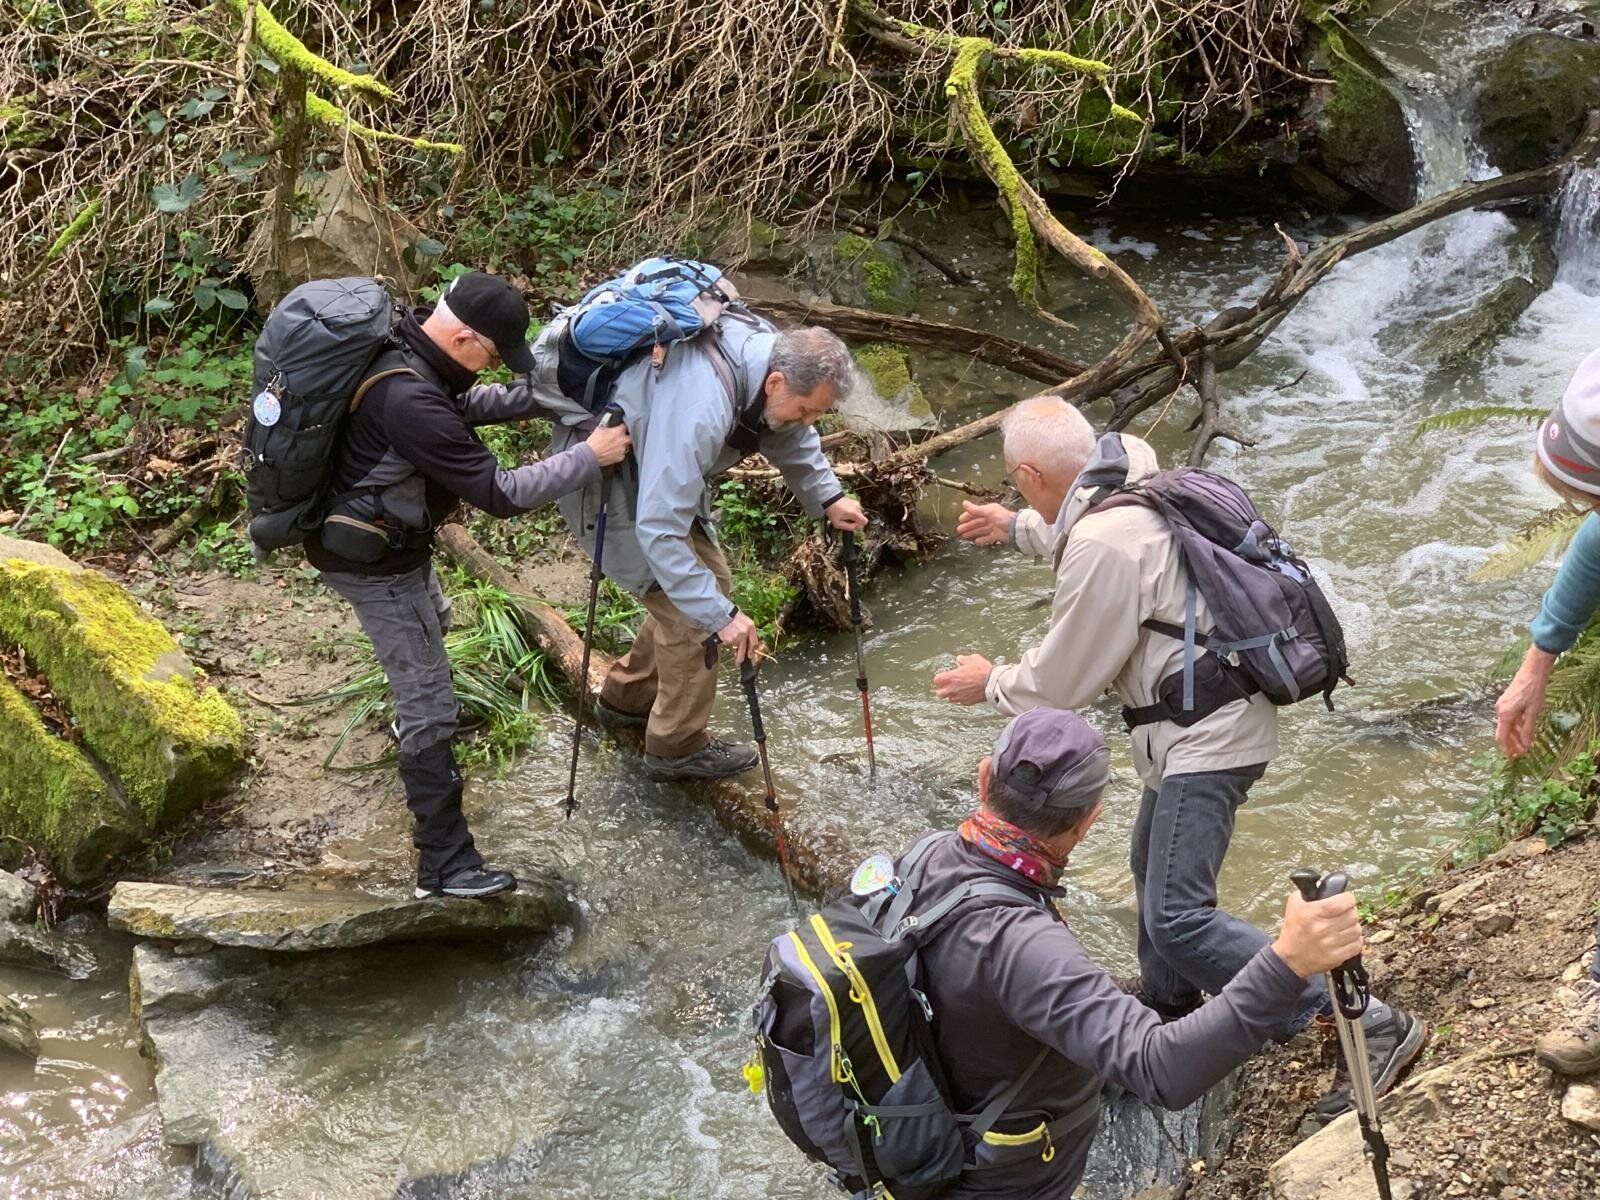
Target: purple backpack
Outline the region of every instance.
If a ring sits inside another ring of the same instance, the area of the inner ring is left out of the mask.
[[[1331,712],[1331,694],[1341,680],[1350,684],[1343,629],[1305,563],[1260,515],[1244,490],[1231,479],[1199,468],[1185,467],[1156,473],[1132,485],[1105,489],[1090,511],[1135,504],[1155,509],[1168,523],[1176,537],[1189,579],[1184,626],[1151,619],[1143,627],[1185,642],[1184,668],[1161,681],[1156,704],[1122,710],[1129,727],[1165,719],[1188,727],[1233,700],[1261,692],[1276,705],[1288,705],[1320,693]],[[1206,601],[1214,625],[1208,632],[1195,629],[1196,593]]]

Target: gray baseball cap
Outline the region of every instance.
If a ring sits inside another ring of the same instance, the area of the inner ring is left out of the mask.
[[[1109,750],[1099,733],[1074,712],[1040,706],[1011,719],[1000,734],[991,759],[991,779],[1005,785],[1013,794],[1037,807],[1039,813],[1083,807],[1097,800],[1109,781]]]

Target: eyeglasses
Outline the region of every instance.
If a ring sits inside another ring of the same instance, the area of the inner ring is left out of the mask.
[[[1020,497],[1021,489],[1016,480],[1016,475],[1028,464],[1019,463],[1017,467],[1010,470],[1003,476],[1002,483],[1010,492]]]
[[[498,348],[495,344],[476,332],[469,330],[477,343],[489,356],[491,362],[499,361],[500,356]]]

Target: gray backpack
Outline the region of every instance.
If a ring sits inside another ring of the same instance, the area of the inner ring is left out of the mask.
[[[387,375],[410,371],[405,366],[369,375],[378,356],[396,344],[392,332],[399,311],[383,287],[373,279],[355,277],[307,282],[290,291],[270,313],[254,348],[254,397],[244,431],[241,466],[246,479],[249,537],[263,552],[299,543],[321,526],[330,505],[341,498],[328,495],[345,421],[371,386]]]
[[[1096,1116],[1099,1094],[1068,1114],[1013,1113],[1007,1109],[1049,1053],[1045,1049],[978,1114],[957,1114],[934,1041],[935,1016],[918,956],[946,919],[968,900],[1047,907],[1043,896],[996,880],[969,881],[922,909],[915,904],[929,852],[952,832],[926,835],[901,857],[883,887],[866,895],[848,894],[771,942],[753,1014],[757,1056],[746,1072],[761,1085],[780,1128],[806,1155],[831,1167],[833,1181],[852,1196],[931,1200],[965,1172],[1053,1154],[1053,1140]],[[1024,1133],[997,1133],[993,1127],[1005,1116],[1023,1119]]]

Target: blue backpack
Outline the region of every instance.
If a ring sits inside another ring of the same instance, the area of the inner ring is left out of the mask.
[[[664,353],[667,346],[696,337],[738,301],[737,291],[717,266],[693,260],[652,256],[591,290],[569,311],[559,348],[558,384],[564,395],[595,413],[606,405],[616,376],[643,350]]]

